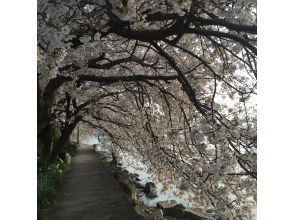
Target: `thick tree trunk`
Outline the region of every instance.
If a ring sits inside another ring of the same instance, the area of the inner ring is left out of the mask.
[[[42,150],[42,161],[43,161],[45,166],[49,165],[47,163],[49,159],[49,157],[51,153],[53,145],[52,129],[52,128],[51,124],[48,124],[42,131],[38,136],[38,138],[41,142],[43,147]]]
[[[78,123],[82,118],[81,116],[78,116],[73,122],[64,127],[64,129],[62,129],[60,138],[57,141],[54,145],[52,151],[48,160],[49,163],[53,163],[56,159],[58,155],[64,146],[68,141],[71,134]]]
[[[50,80],[47,85],[42,95],[40,94],[41,90],[38,85],[38,117],[37,134],[41,133],[44,128],[52,121],[52,117],[50,114],[51,109],[56,93],[58,90],[64,83],[72,80],[72,78],[58,75],[57,77]]]

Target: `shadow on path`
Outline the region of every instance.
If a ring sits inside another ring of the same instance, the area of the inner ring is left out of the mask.
[[[138,220],[140,219],[129,201],[125,198],[123,193],[116,183],[110,172],[106,169],[93,150],[90,145],[82,145],[79,150],[76,156],[72,158],[72,162],[70,168],[64,172],[62,181],[60,186],[57,190],[56,204],[47,210],[47,219],[50,220]]]

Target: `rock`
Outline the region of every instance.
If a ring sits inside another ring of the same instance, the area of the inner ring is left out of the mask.
[[[108,156],[107,155],[105,151],[97,151],[98,156],[101,158]]]
[[[129,200],[135,205],[137,201],[137,197],[136,188],[134,184],[130,183],[127,176],[120,176],[119,179],[119,185],[124,192],[125,194],[128,199]]]
[[[116,169],[120,170],[120,172],[127,174],[129,174],[129,171],[124,168],[120,167],[116,167]]]
[[[176,204],[178,203],[174,200],[169,200],[165,201],[161,201],[157,203],[157,207],[163,210],[164,216],[168,216],[173,217],[182,218],[184,217],[184,213],[185,207],[181,204]]]
[[[105,156],[105,161],[109,163],[113,162],[112,161],[111,157],[108,155]]]
[[[69,153],[66,153],[65,156],[66,164],[69,165],[70,165],[71,157]]]
[[[192,208],[188,208],[184,210],[184,216],[192,220],[212,220],[213,218],[213,217],[209,215],[204,213],[201,209]]]
[[[134,173],[129,173],[129,176],[132,181],[136,181],[136,177],[137,179],[136,175],[132,174]]]
[[[123,181],[128,183],[134,185],[133,182],[131,182],[127,173],[122,172],[118,175],[120,175],[119,180],[119,181]]]
[[[158,197],[159,196],[155,193],[157,192],[148,192],[150,193],[145,193],[146,197],[150,199],[153,199]]]
[[[113,174],[114,175],[128,175],[129,172],[124,168],[117,166],[110,166],[111,171]]]
[[[118,172],[122,173],[123,172],[123,168],[122,167],[114,166],[110,166],[110,169],[112,173]]]
[[[106,151],[98,151],[97,153],[99,158],[104,164],[108,165],[112,160],[111,156],[109,155],[108,154]]]
[[[210,220],[214,219],[210,215],[206,214],[201,210],[203,209],[189,208],[185,208],[185,206],[181,204],[176,204],[176,201],[174,200],[169,200],[167,201],[161,201],[157,203],[157,207],[163,210],[163,213],[165,217],[169,217],[182,219],[193,220]]]
[[[148,198],[152,199],[158,197],[156,189],[156,187],[155,183],[151,182],[147,182],[145,185],[145,186],[143,190],[147,198]]]
[[[179,218],[183,218],[184,216],[184,210],[182,209],[171,207],[169,208],[163,209],[164,216],[167,216]]]
[[[182,209],[182,210],[186,208],[183,204],[177,204],[173,206],[173,208],[178,209]]]
[[[111,161],[111,166],[117,166],[118,162],[118,159],[116,153],[113,151],[112,150],[111,156],[112,160]]]
[[[163,220],[163,213],[161,209],[159,209],[157,210],[149,215],[149,216],[146,217],[146,220]]]
[[[112,171],[112,173],[115,179],[118,180],[123,177],[123,179],[127,180],[128,178],[128,177],[127,173],[124,172],[120,170],[114,170],[116,171]]]
[[[144,187],[142,184],[136,181],[137,182],[134,182],[135,185],[137,189],[143,189]]]
[[[174,206],[178,203],[174,200],[167,200],[165,201],[161,201],[157,202],[157,207],[161,209],[169,208]]]
[[[155,183],[151,182],[147,182],[145,185],[144,190],[144,192],[148,193],[156,191],[156,187]]]

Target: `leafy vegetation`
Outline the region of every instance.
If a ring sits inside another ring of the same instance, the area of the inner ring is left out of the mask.
[[[54,200],[56,196],[56,188],[59,184],[61,179],[61,173],[65,170],[67,166],[63,160],[59,160],[55,163],[51,164],[47,166],[45,165],[44,160],[42,156],[43,144],[38,142],[37,150],[38,155],[37,159],[38,159],[37,183],[37,196],[38,218],[40,220],[44,220],[44,209],[53,204]],[[79,145],[75,143],[68,142],[62,149],[62,153],[69,153],[72,157],[76,153]]]
[[[66,144],[65,144],[60,153],[64,154],[67,153],[68,153],[72,156],[74,156],[76,153],[78,149],[79,145],[80,144],[69,142]]]
[[[58,162],[60,163],[50,165],[49,167],[45,167],[41,168],[38,169],[37,178],[37,199],[38,215],[38,219],[44,219],[43,213],[43,209],[47,207],[53,203],[56,195],[56,188],[60,182],[61,176],[62,170],[63,172],[64,167],[62,162]]]

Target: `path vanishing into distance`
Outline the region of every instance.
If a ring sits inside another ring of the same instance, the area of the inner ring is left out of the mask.
[[[69,169],[64,172],[61,183],[57,190],[56,202],[55,205],[47,210],[47,220],[139,220],[140,218],[135,211],[131,203],[126,198],[111,174],[102,163],[91,145],[81,145],[78,152],[72,159]]]

